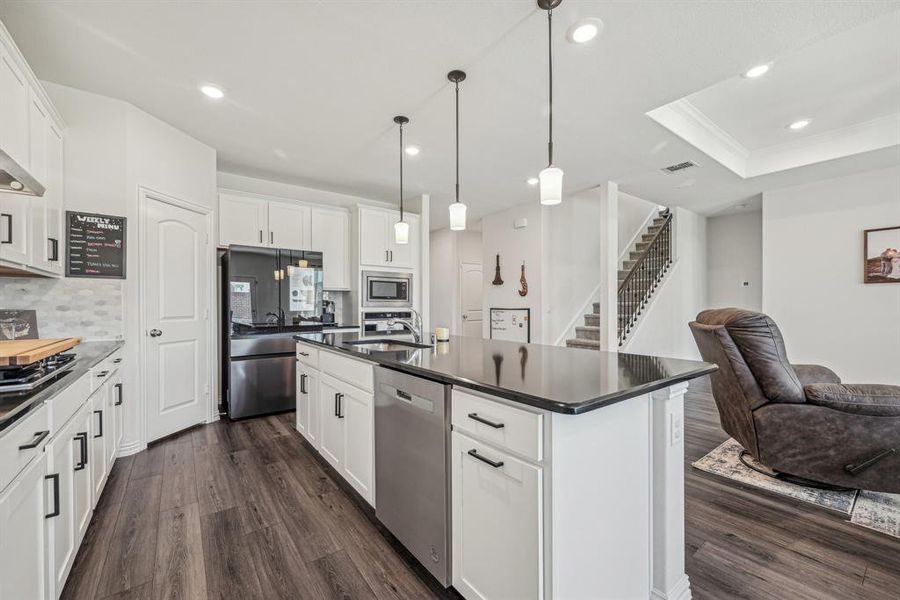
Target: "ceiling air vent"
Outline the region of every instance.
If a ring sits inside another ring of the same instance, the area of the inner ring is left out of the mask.
[[[663,168],[662,170],[669,173],[675,173],[687,169],[694,167],[698,167],[699,165],[691,160],[683,162],[668,166]]]

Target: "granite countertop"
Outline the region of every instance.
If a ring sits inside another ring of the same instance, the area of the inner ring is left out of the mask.
[[[580,414],[712,373],[718,367],[704,362],[623,353],[602,352],[579,349],[454,336],[446,343],[439,343],[432,348],[412,349],[396,352],[376,352],[345,344],[361,338],[357,332],[342,333],[307,333],[295,335],[295,339],[334,350],[414,375],[494,395],[539,408],[563,414]]]
[[[0,393],[0,437],[13,428],[16,422],[36,407],[64,390],[95,366],[124,345],[124,341],[111,341],[107,342],[84,342],[66,353],[76,354],[73,368],[65,374],[46,384],[32,390],[17,392]]]

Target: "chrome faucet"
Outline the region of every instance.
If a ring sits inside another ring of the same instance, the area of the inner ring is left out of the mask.
[[[392,327],[394,324],[398,324],[404,327],[411,332],[416,343],[421,343],[422,339],[422,333],[423,323],[421,315],[414,309],[410,308],[408,309],[415,316],[415,324],[403,319],[392,319],[388,321],[388,326]]]

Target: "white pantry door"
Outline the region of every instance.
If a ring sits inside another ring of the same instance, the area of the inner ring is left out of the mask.
[[[483,290],[483,271],[481,263],[464,263],[460,263],[460,276],[461,318],[462,322],[461,335],[471,337],[483,337],[483,308],[482,304]]]
[[[143,370],[146,398],[146,441],[150,442],[205,421],[209,403],[210,361],[209,306],[211,258],[208,248],[208,220],[206,215],[146,195],[143,206],[143,298],[145,349]]]

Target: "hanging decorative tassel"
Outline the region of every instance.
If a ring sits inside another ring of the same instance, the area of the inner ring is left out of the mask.
[[[525,274],[525,264],[523,261],[521,268],[521,272],[520,281],[521,287],[518,291],[518,294],[522,297],[526,296],[528,292],[528,287],[527,280]]]
[[[494,278],[492,282],[493,285],[503,285],[504,282],[501,276],[500,271],[500,257],[499,252],[496,256],[496,261],[495,274]]]

